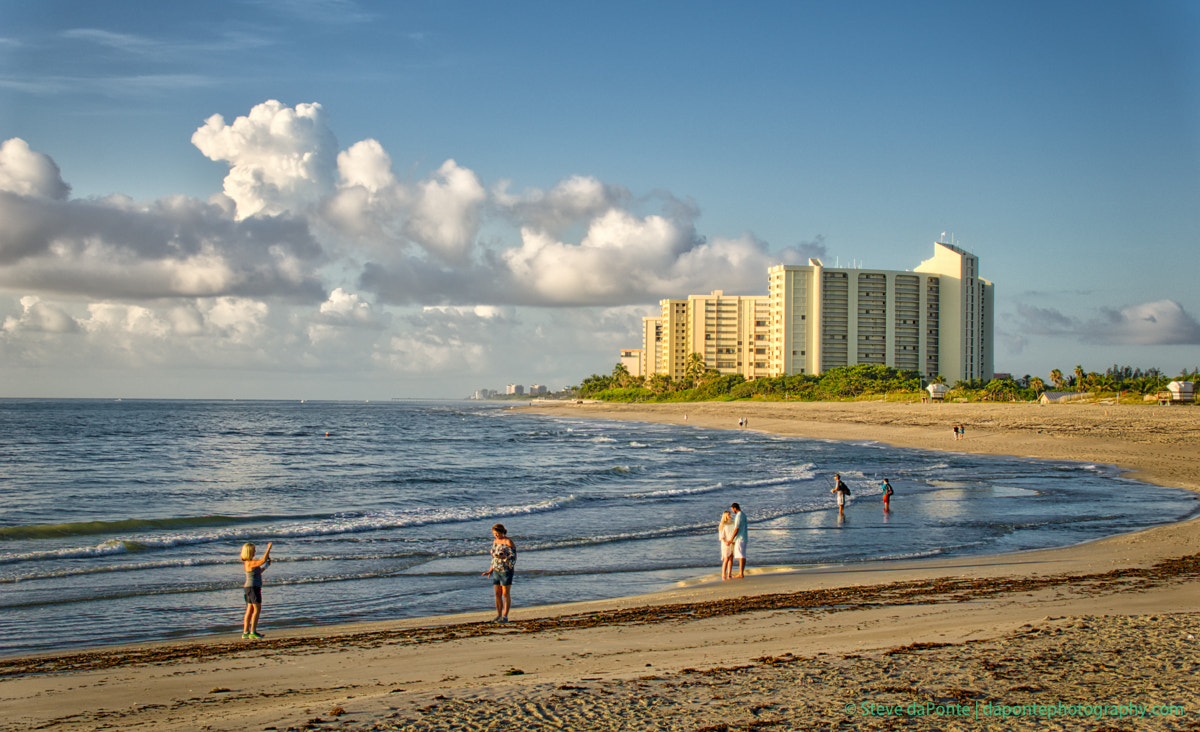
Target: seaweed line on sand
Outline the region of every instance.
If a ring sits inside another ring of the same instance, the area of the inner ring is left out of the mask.
[[[47,674],[179,661],[204,661],[212,658],[299,650],[428,643],[499,634],[544,632],[623,625],[686,621],[772,610],[798,610],[832,612],[887,606],[954,603],[1065,586],[1080,592],[1122,592],[1143,590],[1169,581],[1200,576],[1200,553],[1161,561],[1149,567],[1128,567],[1101,573],[1048,575],[1043,577],[940,578],[757,595],[706,601],[636,607],[522,620],[499,626],[488,623],[468,623],[329,635],[303,635],[248,643],[232,641],[180,643],[143,648],[103,650],[0,659],[0,677],[30,674]]]

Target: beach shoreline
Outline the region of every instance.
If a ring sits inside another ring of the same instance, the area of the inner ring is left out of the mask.
[[[1000,555],[880,562],[771,573],[752,564],[746,580],[695,584],[651,595],[537,608],[515,607],[510,626],[489,625],[490,612],[271,633],[262,644],[210,639],[3,659],[0,668],[0,730],[33,728],[92,729],[107,725],[138,729],[432,729],[452,725],[479,730],[499,721],[541,730],[577,718],[593,729],[623,729],[636,717],[648,729],[746,728],[757,721],[791,729],[847,722],[884,728],[887,718],[865,713],[865,689],[880,701],[981,707],[1031,698],[1036,703],[1110,697],[1188,701],[1183,713],[1159,715],[1156,722],[1171,730],[1200,720],[1200,706],[1194,701],[1200,584],[1200,521],[1194,519],[1069,547]],[[572,418],[650,421],[729,429],[748,419],[747,429],[820,439],[872,441],[904,447],[1114,464],[1142,481],[1200,492],[1196,439],[1200,434],[1200,410],[1185,406],[721,402],[653,405],[541,403],[520,411]],[[920,729],[981,728],[978,718],[927,715],[903,720]],[[1016,668],[1007,660],[1031,648],[1060,662]],[[1027,715],[1005,719],[1007,727],[1045,728],[1046,720]],[[1053,723],[1070,730],[1088,719],[1063,716]],[[951,424],[964,424],[965,439],[953,441]]]

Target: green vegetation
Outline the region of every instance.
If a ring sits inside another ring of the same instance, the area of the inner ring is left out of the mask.
[[[852,400],[883,398],[896,401],[920,401],[927,383],[947,383],[941,376],[925,381],[917,371],[902,371],[879,365],[861,365],[831,369],[820,376],[800,374],[747,381],[740,374],[724,375],[706,368],[700,354],[691,354],[685,375],[677,380],[658,373],[646,379],[631,375],[623,364],[617,364],[610,375],[592,375],[583,380],[576,390],[577,397],[616,402],[683,402],[757,399],[811,401]],[[1068,377],[1059,369],[1052,370],[1049,376],[1054,391],[1088,392],[1095,398],[1142,403],[1144,395],[1153,395],[1163,390],[1172,379],[1153,368],[1145,370],[1114,365],[1104,373],[1088,372],[1078,365]],[[969,380],[955,382],[945,398],[956,401],[1033,401],[1049,388],[1041,377],[1026,375],[1017,379]],[[1199,370],[1185,371],[1178,378],[1196,380]]]

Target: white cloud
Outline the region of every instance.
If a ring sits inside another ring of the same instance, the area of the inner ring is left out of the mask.
[[[178,296],[275,295],[313,299],[325,296],[314,272],[324,256],[304,220],[285,217],[255,218],[239,222],[231,219],[228,208],[176,195],[143,204],[119,195],[103,199],[67,200],[0,190],[0,289],[101,298],[145,298]],[[18,146],[20,160],[36,159],[38,153],[27,154]],[[48,163],[23,167],[45,170],[54,163]]]
[[[739,294],[763,291],[769,263],[803,260],[804,246],[775,253],[751,235],[706,238],[696,231],[697,207],[661,193],[637,200],[623,187],[588,176],[569,176],[547,188],[510,193],[507,180],[488,188],[476,172],[450,158],[424,174],[398,179],[392,158],[377,139],[365,139],[340,152],[325,112],[317,103],[287,107],[272,99],[229,122],[215,114],[191,137],[201,154],[230,166],[221,191],[206,201],[177,195],[141,202],[122,195],[73,200],[54,160],[17,139],[0,146],[0,302],[6,353],[36,373],[41,365],[74,363],[132,374],[140,368],[262,370],[269,373],[340,372],[399,378],[461,379],[487,387],[489,373],[505,373],[507,380],[563,384],[611,367],[618,347],[638,344],[641,318],[662,298],[720,289]],[[138,48],[139,38],[77,33],[79,39]]]
[[[32,151],[24,140],[16,137],[0,143],[0,191],[6,192],[22,196],[36,196],[55,199],[65,199],[69,193],[70,187],[62,180],[59,168],[49,156]]]
[[[160,318],[152,309],[137,305],[126,305],[115,303],[94,303],[87,306],[90,317],[81,324],[91,333],[114,333],[137,337],[160,339],[171,333],[169,323]]]
[[[332,190],[337,145],[321,104],[299,104],[293,109],[276,100],[270,100],[254,107],[247,116],[237,118],[229,125],[220,114],[214,114],[191,136],[192,143],[211,160],[229,162],[230,170],[224,181],[224,192],[236,203],[239,220],[257,214],[275,215],[289,211],[302,210]]]
[[[433,256],[453,264],[466,262],[478,231],[480,209],[486,198],[486,192],[474,172],[461,167],[453,160],[446,160],[433,177],[418,184],[410,218],[405,231]]]
[[[511,316],[511,310],[495,306],[476,305],[464,307],[458,306],[427,306],[422,309],[426,315],[437,314],[460,318],[477,318],[483,320],[496,319]]]
[[[522,230],[523,246],[506,251],[503,256],[512,279],[514,300],[523,297],[531,304],[558,304],[565,305],[652,302],[668,297],[680,297],[717,288],[734,293],[754,293],[765,288],[767,266],[780,260],[769,254],[765,244],[748,236],[735,239],[718,238],[708,242],[699,237],[690,223],[655,215],[638,217],[621,210],[610,210],[592,221],[583,240],[575,246],[530,229]]]
[[[338,191],[324,200],[320,210],[321,219],[338,235],[351,237],[372,256],[391,262],[416,248],[416,256],[442,262],[451,267],[461,267],[470,263],[481,223],[482,209],[489,196],[475,173],[458,165],[454,160],[447,160],[427,178],[413,184],[398,183],[391,169],[391,159],[376,140],[363,140],[338,156]]]
[[[374,323],[374,316],[370,304],[362,300],[359,295],[347,292],[340,288],[334,288],[326,302],[321,304],[319,311],[322,322],[328,324],[351,325],[361,325]]]
[[[380,143],[372,138],[354,144],[347,150],[337,154],[337,166],[341,187],[361,187],[371,194],[397,184],[391,169],[393,162]]]
[[[1102,319],[1089,323],[1088,330],[1097,341],[1104,343],[1135,345],[1200,345],[1200,324],[1174,300],[1161,300],[1126,307],[1119,310],[1104,310]]]
[[[4,332],[15,333],[19,331],[53,333],[71,333],[79,331],[79,326],[73,318],[57,305],[43,302],[36,296],[26,296],[19,299],[23,311],[18,315],[5,318],[1,328]]]
[[[560,236],[568,227],[581,222],[585,223],[609,211],[627,204],[631,198],[629,192],[621,186],[607,185],[591,176],[571,176],[548,190],[530,189],[519,195],[509,194],[507,190],[512,182],[503,180],[493,187],[492,196],[496,204],[520,227],[528,228],[554,236]]]
[[[1020,332],[1073,339],[1082,343],[1146,346],[1179,345],[1200,345],[1200,323],[1177,302],[1169,299],[1128,306],[1120,309],[1103,308],[1098,316],[1086,320],[1065,314],[1054,308],[1044,308],[1022,303],[1017,305]]]

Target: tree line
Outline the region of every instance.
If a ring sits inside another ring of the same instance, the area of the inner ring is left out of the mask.
[[[578,397],[609,401],[638,402],[705,401],[750,399],[815,401],[848,400],[884,396],[915,401],[920,399],[928,383],[942,383],[950,387],[948,397],[970,401],[1033,401],[1046,391],[1092,392],[1097,398],[1108,396],[1140,400],[1145,395],[1153,395],[1166,389],[1169,382],[1177,378],[1196,380],[1200,369],[1183,370],[1179,377],[1169,377],[1156,368],[1144,369],[1114,365],[1103,373],[1087,371],[1079,364],[1069,374],[1054,368],[1048,376],[1049,382],[1037,376],[1007,377],[985,381],[979,379],[961,380],[950,386],[942,376],[926,379],[916,370],[898,370],[889,366],[865,364],[831,369],[819,375],[801,374],[746,380],[741,374],[723,374],[707,367],[701,354],[693,353],[688,359],[684,374],[675,380],[664,374],[641,377],[632,375],[624,364],[618,363],[608,375],[594,374],[584,379],[576,389]]]

